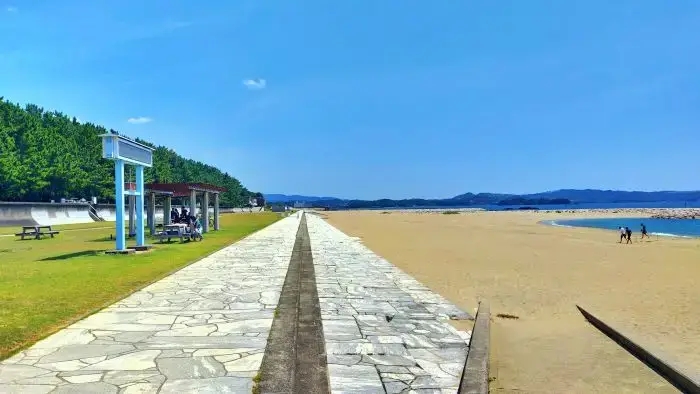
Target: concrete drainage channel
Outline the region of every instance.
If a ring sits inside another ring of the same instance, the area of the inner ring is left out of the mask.
[[[259,375],[256,391],[262,393],[329,393],[327,366],[321,316],[309,236],[305,217],[302,216],[289,266],[273,322]]]

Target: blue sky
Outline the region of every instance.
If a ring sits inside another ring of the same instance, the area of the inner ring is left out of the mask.
[[[34,103],[175,149],[184,156],[213,164],[239,178],[252,191],[359,198],[448,197],[468,191],[527,193],[562,188],[665,189],[698,190],[700,137],[700,4],[697,0],[651,1],[548,0],[512,1],[315,0],[293,1],[63,1],[0,0],[0,95],[13,102]]]

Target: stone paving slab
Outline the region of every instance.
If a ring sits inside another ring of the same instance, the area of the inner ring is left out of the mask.
[[[200,393],[251,392],[252,377],[256,375],[261,363],[271,325],[294,245],[299,220],[296,216],[286,218],[163,279],[39,342],[30,348],[0,363],[0,393],[172,393],[195,392]]]
[[[312,251],[323,325],[331,391],[335,393],[457,393],[467,353],[470,333],[459,331],[447,323],[447,319],[472,319],[469,315],[371,251],[360,243],[314,215],[306,215]]]

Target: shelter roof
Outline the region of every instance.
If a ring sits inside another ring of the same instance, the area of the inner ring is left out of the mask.
[[[226,188],[204,183],[152,183],[144,185],[147,192],[164,193],[172,193],[172,197],[185,197],[189,196],[191,191],[194,190],[198,192],[220,193],[228,191]]]

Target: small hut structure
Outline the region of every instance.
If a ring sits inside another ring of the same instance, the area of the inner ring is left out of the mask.
[[[163,203],[164,217],[163,224],[170,224],[170,213],[172,205],[172,198],[189,198],[190,212],[193,216],[197,216],[197,198],[200,194],[202,224],[202,228],[205,233],[209,231],[209,214],[210,196],[213,196],[214,216],[214,230],[219,230],[219,194],[228,191],[226,188],[204,183],[151,183],[145,185],[145,193],[148,202],[147,207],[147,221],[151,234],[155,234],[155,212],[156,196],[162,196],[164,199]]]

